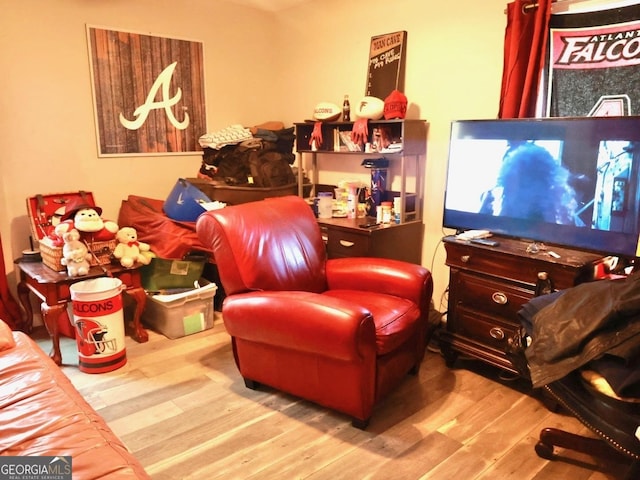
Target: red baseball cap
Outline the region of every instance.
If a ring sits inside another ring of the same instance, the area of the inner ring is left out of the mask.
[[[401,92],[397,90],[393,90],[386,98],[384,102],[384,118],[387,119],[396,119],[394,118],[404,119],[406,115],[407,106],[408,104],[407,97]]]
[[[85,200],[79,198],[77,199],[73,199],[66,205],[65,212],[61,217],[61,221],[65,221],[74,217],[76,213],[80,210],[85,209],[92,209],[96,211],[98,215],[102,215],[102,210],[100,207],[94,206],[86,202]]]

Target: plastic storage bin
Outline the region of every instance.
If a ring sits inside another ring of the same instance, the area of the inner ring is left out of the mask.
[[[213,298],[217,290],[217,285],[201,279],[199,288],[176,294],[160,295],[149,295],[142,316],[143,322],[153,329],[171,339],[178,338],[212,328],[214,319],[214,305]]]
[[[206,260],[185,260],[153,258],[148,265],[144,265],[140,268],[141,280],[143,288],[148,291],[156,291],[165,289],[182,288],[194,288],[194,282],[199,280],[202,275]]]

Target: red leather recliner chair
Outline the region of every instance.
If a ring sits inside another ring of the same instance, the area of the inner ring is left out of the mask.
[[[222,285],[226,293],[222,311],[225,326],[232,339],[235,360],[247,387],[254,388],[263,384],[350,415],[356,428],[366,428],[375,404],[399,384],[408,373],[417,373],[423,358],[428,334],[428,315],[433,286],[430,272],[422,266],[388,259],[359,257],[328,259],[320,229],[308,204],[297,196],[286,196],[233,206],[201,214],[195,227],[202,243],[213,251]]]

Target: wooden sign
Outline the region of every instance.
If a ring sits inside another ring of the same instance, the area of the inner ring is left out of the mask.
[[[377,97],[384,100],[395,88],[402,92],[404,88],[405,62],[407,31],[400,31],[372,37],[370,46],[367,81],[365,95]]]
[[[95,109],[99,156],[202,154],[198,140],[206,131],[204,84],[203,44],[199,42],[105,29],[87,26]]]

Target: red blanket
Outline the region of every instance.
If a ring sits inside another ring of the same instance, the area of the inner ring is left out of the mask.
[[[128,226],[134,227],[137,231],[139,240],[150,244],[152,250],[159,258],[174,259],[181,259],[187,254],[195,251],[213,253],[201,244],[195,231],[195,222],[184,222],[174,221],[165,215],[162,208],[165,201],[133,195],[129,195],[127,200],[123,200],[119,211],[118,222],[119,227]]]

